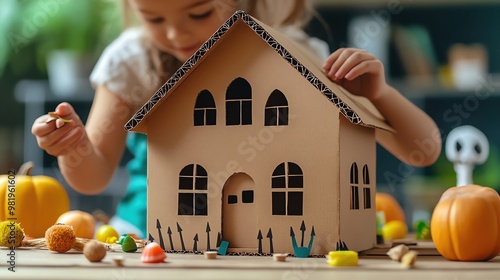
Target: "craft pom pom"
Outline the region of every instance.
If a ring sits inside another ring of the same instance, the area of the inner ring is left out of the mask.
[[[10,221],[2,221],[4,222],[0,222],[0,246],[11,247],[18,247],[22,246],[22,242],[24,238],[24,232],[19,223],[17,223]]]
[[[61,224],[56,224],[47,229],[45,233],[45,237],[46,245],[49,250],[54,251],[61,253],[68,251],[73,248],[76,242],[76,236],[74,231],[72,227],[67,225]]]

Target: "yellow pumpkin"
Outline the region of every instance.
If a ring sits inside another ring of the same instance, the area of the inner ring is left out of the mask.
[[[51,177],[42,175],[36,176],[30,176],[29,174],[32,168],[32,163],[27,163],[20,168],[17,174],[13,171],[9,171],[8,174],[0,175],[0,220],[9,220],[19,223],[24,230],[26,235],[35,238],[44,237],[46,230],[55,223],[58,217],[63,213],[69,210],[69,198],[63,186],[55,179]]]
[[[385,219],[385,224],[395,220],[400,221],[404,223],[405,221],[405,215],[403,209],[394,197],[386,193],[376,192],[375,198],[376,210],[378,212],[380,211],[384,213]]]
[[[467,185],[465,186],[453,187],[448,189],[443,193],[432,214],[430,227],[432,237],[437,249],[442,256],[450,260],[469,261],[483,261],[488,260],[496,256],[500,253],[500,197],[496,191],[491,188],[475,185]]]

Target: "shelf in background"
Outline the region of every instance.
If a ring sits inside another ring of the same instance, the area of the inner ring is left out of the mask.
[[[314,0],[312,1],[315,6],[332,7],[342,7],[363,8],[367,8],[386,7],[389,5],[395,5],[399,4],[406,7],[411,6],[409,7],[440,6],[446,6],[469,5],[480,5],[499,4],[498,0],[478,0],[474,1],[466,0],[388,0],[390,1],[384,0]]]

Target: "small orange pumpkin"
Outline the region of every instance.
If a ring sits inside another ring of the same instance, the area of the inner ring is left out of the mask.
[[[384,213],[385,219],[385,223],[387,223],[395,220],[405,222],[405,216],[404,212],[402,208],[395,198],[387,193],[377,192],[375,197],[376,211],[378,212],[380,211]]]
[[[496,191],[491,188],[475,185],[467,185],[447,189],[442,195],[433,212],[430,226],[432,238],[440,254],[447,259],[451,260],[468,261],[485,261],[497,256],[500,252],[500,197]]]
[[[86,212],[78,210],[72,210],[64,213],[57,219],[57,223],[61,223],[67,225],[72,226],[76,236],[77,237],[92,239],[94,236],[96,222],[94,217],[90,214]]]

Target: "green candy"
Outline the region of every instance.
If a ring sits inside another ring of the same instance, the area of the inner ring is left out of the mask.
[[[125,252],[134,252],[138,250],[137,246],[133,238],[127,235],[123,240],[122,243],[122,250]]]
[[[122,234],[116,242],[118,244],[123,244],[123,242],[126,236],[127,238],[128,234]]]
[[[418,240],[427,240],[431,239],[430,227],[426,221],[418,220],[414,225],[415,234],[415,238]]]

